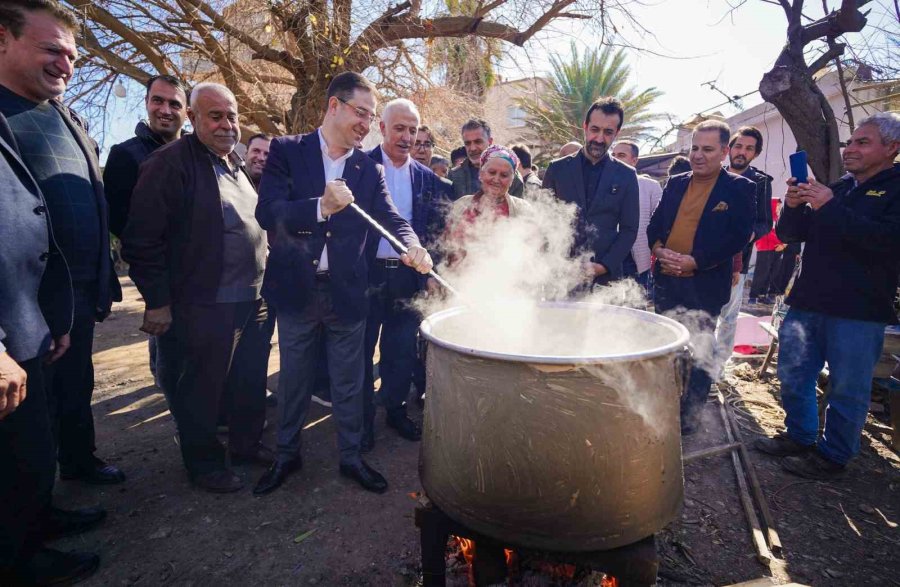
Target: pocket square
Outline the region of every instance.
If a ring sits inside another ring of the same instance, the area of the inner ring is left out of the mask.
[[[725,211],[728,209],[728,205],[725,201],[720,201],[712,210],[712,212],[718,212]]]

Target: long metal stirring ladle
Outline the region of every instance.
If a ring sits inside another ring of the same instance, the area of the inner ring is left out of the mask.
[[[348,205],[360,215],[376,230],[385,238],[389,241],[394,248],[402,254],[408,254],[408,248],[398,239],[377,222],[377,221],[354,202]],[[427,274],[432,277],[445,288],[454,295],[459,296],[459,292],[443,278],[432,269]]]

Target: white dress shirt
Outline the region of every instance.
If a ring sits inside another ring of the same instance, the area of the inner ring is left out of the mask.
[[[347,159],[353,154],[354,149],[350,149],[346,154],[336,159],[332,159],[328,153],[328,146],[323,136],[321,128],[318,128],[318,135],[322,152],[322,158],[326,183],[342,177]],[[317,272],[323,272],[329,269],[327,250],[327,243],[322,252],[317,268]],[[321,196],[318,200],[317,211],[317,219],[319,223],[328,221],[322,214]]]
[[[412,222],[413,206],[411,163],[412,159],[408,156],[404,164],[399,167],[395,167],[392,161],[384,154],[384,165],[386,183],[390,194],[401,216],[410,223]],[[377,258],[386,259],[399,257],[399,255],[385,238],[382,238],[379,243],[377,254]]]

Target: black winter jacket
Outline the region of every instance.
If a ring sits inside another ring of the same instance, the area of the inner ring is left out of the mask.
[[[881,172],[858,186],[850,174],[830,186],[835,197],[816,212],[806,205],[793,208],[785,207],[777,223],[776,234],[784,243],[805,242],[800,273],[786,301],[793,308],[849,319],[897,324],[897,318],[893,306],[900,270],[900,164],[894,164],[891,168]]]
[[[108,156],[103,177],[109,209],[110,232],[120,238],[127,222],[133,190],[137,183],[140,166],[152,152],[166,143],[151,130],[145,122],[141,121],[135,127],[135,137],[112,147]]]
[[[749,166],[742,176],[755,182],[757,187],[755,214],[753,225],[753,231],[754,235],[752,241],[745,246],[742,252],[742,268],[740,272],[747,275],[754,242],[768,234],[773,229],[773,221],[771,205],[773,177],[752,166]]]

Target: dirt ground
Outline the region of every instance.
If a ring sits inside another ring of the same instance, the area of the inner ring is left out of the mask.
[[[56,543],[57,548],[93,550],[102,554],[102,567],[87,585],[415,585],[421,582],[418,533],[413,523],[414,493],[421,490],[417,473],[418,445],[398,438],[377,420],[376,447],[367,460],[387,477],[391,487],[384,496],[368,493],[338,475],[335,430],[327,408],[313,404],[304,439],[304,468],[273,494],[257,499],[249,492],[264,469],[256,466],[237,467],[248,488],[236,494],[217,496],[195,490],[188,484],[175,440],[175,426],[162,394],[153,384],[147,365],[147,337],[138,331],[143,307],[134,285],[124,279],[125,300],[97,330],[95,345],[96,390],[94,400],[98,455],[125,470],[129,478],[124,485],[100,488],[60,480],[56,487],[57,505],[73,507],[101,504],[109,511],[108,520],[98,530]],[[783,472],[776,461],[750,450],[785,550],[768,568],[757,561],[738,492],[730,455],[709,457],[685,465],[685,506],[681,518],[658,534],[661,560],[660,585],[726,585],[763,578],[776,585],[793,582],[814,585],[900,585],[900,458],[888,448],[889,432],[884,413],[870,418],[863,440],[863,450],[844,482],[808,482]],[[746,441],[776,430],[781,420],[775,378],[760,383],[748,366],[734,369],[722,391],[738,408]],[[717,405],[709,404],[703,430],[683,443],[685,452],[727,443]],[[270,409],[265,441],[272,444],[277,410]],[[278,370],[277,346],[270,362],[270,388],[274,389]],[[450,584],[465,585],[463,570],[450,576]],[[532,578],[529,584],[560,584],[549,579]]]

